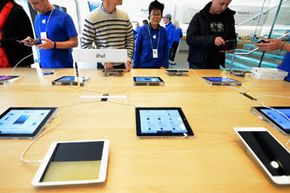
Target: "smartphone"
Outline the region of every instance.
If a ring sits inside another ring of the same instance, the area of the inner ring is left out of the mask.
[[[223,51],[230,50],[234,50],[236,47],[236,42],[237,44],[236,40],[226,40],[224,45],[220,46],[220,49]]]
[[[290,155],[288,150],[265,128],[259,127],[253,127],[251,128],[233,128],[245,146],[250,155],[251,155],[258,164],[266,173],[274,183],[281,185],[290,185]]]

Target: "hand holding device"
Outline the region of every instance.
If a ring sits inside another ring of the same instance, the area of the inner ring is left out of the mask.
[[[41,43],[40,39],[34,39],[30,37],[28,37],[23,40],[17,40],[18,43],[23,44],[26,46],[30,47],[34,45],[37,45]]]

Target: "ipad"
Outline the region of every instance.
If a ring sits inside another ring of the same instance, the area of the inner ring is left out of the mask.
[[[290,155],[288,150],[265,128],[233,128],[245,146],[249,153],[255,160],[258,164],[266,173],[274,183],[282,185],[290,184]]]
[[[259,118],[261,118],[271,124],[272,126],[285,134],[290,135],[290,107],[281,106],[278,106],[269,108],[265,107],[253,107],[251,108],[251,112],[257,115],[258,115]]]
[[[105,76],[122,76],[124,72],[125,69],[114,69],[106,70],[104,69],[103,71]]]
[[[203,77],[207,82],[208,83],[211,85],[226,86],[240,86],[241,84],[241,82],[230,78],[220,77]]]
[[[84,141],[57,141],[52,143],[49,148],[32,181],[32,185],[37,187],[50,186],[70,185],[83,184],[100,183],[104,182],[106,178],[108,158],[109,152],[109,140],[88,140]]]
[[[164,85],[164,81],[159,77],[133,77],[134,83],[137,86],[162,86]]]
[[[168,75],[173,76],[181,76],[188,75],[186,74],[190,71],[183,69],[167,69],[166,71]]]
[[[36,136],[45,126],[49,122],[53,119],[55,115],[58,108],[52,107],[11,107],[0,115],[0,138],[32,138]]]
[[[75,76],[63,76],[57,79],[52,81],[52,85],[62,85],[77,86],[78,84],[77,77]],[[84,83],[90,79],[87,77],[80,77],[80,86],[84,86]]]
[[[0,85],[3,85],[9,82],[17,79],[18,77],[19,79],[19,76],[13,75],[0,75]]]
[[[181,108],[175,107],[161,108],[157,107],[149,108],[136,108],[136,126],[137,136],[142,136],[146,137],[155,136],[180,136],[185,137],[194,135],[188,122]]]

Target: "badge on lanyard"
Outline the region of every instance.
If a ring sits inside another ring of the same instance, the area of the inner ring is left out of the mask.
[[[153,58],[158,58],[158,49],[153,49]]]
[[[47,33],[45,32],[41,32],[40,35],[41,39],[47,39]],[[42,40],[42,43],[44,43],[46,42]]]

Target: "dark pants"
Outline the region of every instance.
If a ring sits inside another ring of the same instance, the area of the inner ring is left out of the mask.
[[[176,54],[179,44],[179,42],[173,42],[172,45],[171,50],[170,48],[169,60],[173,62],[175,58]]]

